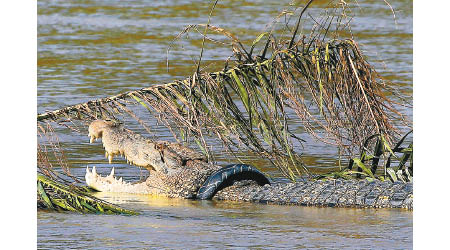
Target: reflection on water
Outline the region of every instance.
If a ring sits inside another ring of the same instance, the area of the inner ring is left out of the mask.
[[[265,248],[348,248],[369,249],[379,248],[387,249],[412,249],[412,212],[393,210],[321,208],[263,205],[248,203],[180,200],[133,195],[119,196],[104,194],[99,197],[115,202],[123,202],[122,206],[143,212],[138,216],[123,216],[63,214],[38,212],[38,247],[58,248],[62,246],[69,248],[83,248],[94,249],[115,248],[140,249],[153,247],[170,249],[177,248],[229,248],[242,247]]]
[[[412,213],[395,210],[367,210],[263,206],[245,203],[205,202],[172,200],[138,196],[120,197],[104,194],[108,200],[122,204],[126,207],[143,211],[143,215],[132,217],[121,216],[38,213],[38,246],[44,248],[163,248],[214,247],[231,248],[237,246],[263,248],[272,246],[305,247],[412,248]],[[64,1],[38,0],[38,113],[158,83],[186,78],[193,70],[193,62],[190,58],[199,56],[201,42],[193,40],[180,40],[170,52],[170,71],[166,69],[166,50],[176,35],[188,24],[207,23],[208,1],[120,1],[116,0]],[[358,1],[359,7],[353,10],[359,13],[354,22],[353,33],[368,58],[385,78],[392,81],[405,93],[412,93],[412,5],[410,1],[398,1],[391,3],[396,10],[397,26],[388,6],[382,1]],[[211,24],[227,29],[248,44],[255,38],[290,1],[218,1]],[[96,165],[99,173],[107,174],[114,165],[118,174],[128,180],[137,180],[141,173],[137,168],[130,168],[123,159],[115,159],[111,166],[103,157],[104,153],[99,143],[90,145],[86,136],[66,130],[58,130],[60,139],[73,173],[83,179],[85,166]],[[327,168],[337,164],[330,156],[336,153],[334,148],[326,147],[304,135],[300,124],[292,124],[291,128],[307,141],[303,151],[307,165]],[[220,68],[231,52],[227,46],[209,45],[203,57],[205,67],[209,63],[208,71]],[[159,139],[172,140],[171,134],[149,117],[153,132]],[[273,174],[277,173],[267,162],[242,152],[243,157]],[[322,6],[327,1],[315,1],[310,11],[315,12],[315,6]],[[130,124],[132,129],[143,132],[141,127]],[[412,118],[412,110],[407,109],[402,111]],[[226,163],[227,159],[218,158],[219,162]]]

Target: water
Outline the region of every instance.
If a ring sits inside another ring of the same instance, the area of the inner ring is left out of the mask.
[[[217,247],[222,248],[245,247],[264,248],[272,246],[301,247],[412,248],[412,213],[398,210],[365,210],[266,206],[238,203],[223,203],[168,200],[164,201],[147,197],[114,198],[107,196],[107,200],[123,202],[123,206],[141,210],[143,215],[135,217],[44,213],[38,212],[38,246],[44,248],[192,248]],[[188,24],[206,23],[209,10],[207,1],[167,1],[163,3],[154,1],[38,1],[38,113],[61,107],[173,80],[183,79],[194,71],[191,58],[199,55],[201,42],[187,39],[180,40],[170,52],[170,71],[166,69],[166,50],[176,35]],[[353,33],[369,60],[385,78],[391,81],[404,93],[412,93],[412,4],[408,1],[398,1],[391,3],[396,11],[396,24],[390,9],[382,0],[372,1],[358,1],[360,8],[352,9],[359,14],[353,23]],[[289,1],[219,1],[211,23],[228,30],[245,42],[250,43],[286,5]],[[87,137],[66,129],[58,129],[58,135],[73,173],[82,178],[86,166],[95,164],[101,174],[109,173],[111,167],[103,157],[103,152],[100,144],[90,145]],[[305,145],[306,164],[325,169],[335,165],[335,161],[330,155],[336,154],[336,149],[309,139]],[[230,53],[229,48],[209,44],[203,58],[205,65],[212,63],[209,69],[219,68]],[[115,160],[112,165],[116,167],[116,173],[126,179],[139,179],[140,170],[125,165],[123,160]],[[171,134],[163,126],[153,126],[153,130],[159,139],[172,140]],[[265,161],[249,156],[249,160],[273,175],[278,173]],[[412,119],[412,109],[401,110]],[[140,133],[143,129],[130,124]],[[318,1],[317,6],[323,6],[323,1]],[[293,124],[294,131],[299,125]]]
[[[264,205],[236,202],[195,201],[174,199],[156,198],[132,195],[116,197],[104,193],[101,197],[117,203],[123,203],[124,207],[137,209],[143,213],[138,216],[91,215],[66,214],[38,212],[38,248],[59,248],[63,245],[65,249],[183,249],[224,248],[228,249],[245,248],[265,249],[294,248],[346,248],[369,249],[412,249],[412,213],[396,210],[321,208]]]

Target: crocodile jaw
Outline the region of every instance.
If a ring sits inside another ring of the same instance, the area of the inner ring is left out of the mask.
[[[94,165],[91,172],[88,166],[86,169],[85,179],[88,186],[96,190],[104,192],[126,193],[143,194],[159,194],[161,190],[148,186],[146,182],[138,183],[133,184],[129,182],[123,181],[122,177],[118,178],[114,177],[114,168],[112,168],[110,175],[106,176],[102,176],[96,173],[96,169]]]
[[[172,197],[182,197],[187,198],[192,197],[210,174],[219,167],[208,164],[204,159],[192,150],[176,144],[172,144],[164,141],[156,142],[127,130],[110,122],[101,120],[95,120],[89,126],[89,131],[88,135],[91,143],[97,139],[101,139],[105,150],[105,155],[111,164],[114,156],[123,155],[131,165],[143,167],[149,170],[150,175],[145,182],[132,184],[124,182],[120,179],[114,178],[114,173],[104,177],[97,174],[94,167],[90,172],[89,167],[86,171],[86,183],[91,187],[99,191],[146,194],[154,194]]]

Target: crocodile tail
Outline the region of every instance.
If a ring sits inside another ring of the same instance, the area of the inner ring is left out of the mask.
[[[232,185],[236,181],[247,180],[251,180],[255,181],[262,186],[266,184],[270,184],[269,179],[260,171],[254,167],[250,165],[244,164],[231,164],[217,171],[210,176],[208,178],[200,188],[197,194],[196,198],[203,200],[210,199],[219,191],[227,187]]]

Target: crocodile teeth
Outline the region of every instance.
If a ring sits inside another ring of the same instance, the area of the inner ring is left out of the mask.
[[[92,144],[95,140],[94,136],[90,136],[90,143]]]
[[[86,172],[87,173],[91,174],[89,173],[91,173],[88,166],[87,165]]]
[[[114,175],[115,170],[114,167],[113,167],[109,176],[109,177],[113,177]]]
[[[113,154],[109,154],[108,158],[109,162],[109,164],[111,164],[113,159]]]
[[[92,169],[92,174],[95,175],[97,175],[96,168],[94,165]]]
[[[108,158],[108,154],[109,155],[107,151],[105,151],[105,158]]]

